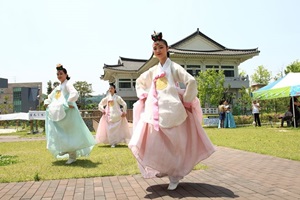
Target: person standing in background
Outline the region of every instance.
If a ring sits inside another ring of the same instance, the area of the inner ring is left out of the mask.
[[[101,118],[97,129],[96,136],[97,143],[110,144],[113,149],[120,142],[128,143],[131,137],[129,126],[127,119],[126,120],[127,104],[120,96],[116,95],[116,90],[115,85],[111,84],[109,88],[108,95],[102,99],[98,106],[99,109],[103,114]],[[120,107],[120,106],[122,106],[122,111]]]
[[[254,118],[255,126],[257,126],[261,127],[260,116],[259,117],[261,107],[260,106],[258,101],[254,100],[252,103],[252,111]]]

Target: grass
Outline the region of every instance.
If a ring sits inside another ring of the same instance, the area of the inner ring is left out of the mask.
[[[8,156],[13,156],[17,162],[5,166],[1,166],[0,177],[0,182],[11,182],[30,181],[47,180],[90,177],[125,175],[131,175],[140,173],[138,169],[136,161],[129,149],[126,145],[120,145],[115,148],[110,148],[110,146],[101,145],[95,146],[88,158],[80,158],[74,163],[70,165],[65,164],[66,160],[55,160],[46,148],[46,141],[31,141],[29,142],[10,142],[1,144],[0,149],[1,154]],[[206,167],[200,164],[199,164],[194,169],[203,169]]]
[[[220,146],[228,147],[257,153],[269,155],[277,157],[300,161],[300,130],[292,128],[283,128],[259,127],[254,127],[243,127],[232,129],[227,129],[207,128],[205,129],[211,140],[215,145]]]

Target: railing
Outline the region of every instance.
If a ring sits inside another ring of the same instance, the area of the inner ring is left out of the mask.
[[[102,115],[102,112],[98,110],[80,110],[80,111],[82,118],[87,119],[100,119]],[[203,114],[218,114],[218,109],[216,108],[202,108]],[[131,109],[127,109],[127,115],[126,117],[129,122],[132,122],[133,120],[133,110]]]
[[[203,115],[204,114],[218,114],[218,109],[216,108],[202,108]]]
[[[80,110],[81,115],[83,119],[93,119],[97,120],[97,119],[99,120],[101,118],[102,114],[102,112],[98,110]],[[127,115],[126,117],[129,122],[132,122],[133,118],[133,114],[132,109],[127,109]]]

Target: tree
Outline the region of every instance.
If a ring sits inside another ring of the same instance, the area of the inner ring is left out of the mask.
[[[251,104],[251,100],[250,89],[248,89],[244,86],[243,85],[241,89],[239,89],[240,96],[241,97],[237,98],[237,102],[235,106],[233,107],[234,109],[234,114],[241,114],[246,115],[248,110],[250,110]]]
[[[283,77],[283,73],[282,72],[278,72],[273,78],[275,81]]]
[[[262,64],[260,67],[259,65],[252,76],[251,74],[251,81],[252,83],[263,84],[267,85],[271,79],[271,72],[269,72]]]
[[[92,88],[92,84],[89,84],[85,81],[78,81],[74,83],[74,86],[76,90],[77,90],[79,94],[79,98],[78,102],[81,108],[81,109],[85,109],[85,99],[86,97],[90,97],[91,95],[89,94],[93,92]]]
[[[286,73],[284,74],[288,74],[290,72],[300,72],[300,62],[297,60],[293,62],[285,68],[287,69],[283,71]]]
[[[53,83],[53,89],[59,85],[60,83],[56,81],[56,82]]]
[[[50,79],[47,83],[47,94],[49,95],[52,91],[53,90],[52,87],[52,83]]]
[[[224,88],[225,76],[222,70],[218,71],[210,69],[208,70],[199,72],[199,74],[196,78],[196,79],[198,83],[198,92],[199,90],[198,96],[203,107],[205,106],[205,103],[209,103],[210,106],[216,106],[220,103],[219,102],[223,97],[225,90]]]
[[[8,98],[10,97],[6,95],[5,97],[4,95],[4,100],[3,104],[0,104],[0,108],[1,114],[6,114],[10,113],[13,109],[13,104],[11,103],[9,103],[10,98]]]

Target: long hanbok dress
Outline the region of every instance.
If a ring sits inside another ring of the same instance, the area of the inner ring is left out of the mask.
[[[216,150],[201,125],[202,119],[202,112],[199,101],[197,97],[197,83],[193,76],[187,73],[184,68],[168,59],[164,65],[158,64],[142,74],[136,81],[136,89],[139,100],[134,104],[133,129],[133,134],[128,146],[137,160],[141,173],[144,178],[151,178],[162,174],[166,174],[172,182],[178,181],[190,172],[196,164],[210,156]],[[186,85],[186,90],[179,90],[177,86],[179,82]]]
[[[47,149],[57,158],[61,158],[60,154],[61,155],[66,154],[64,157],[71,153],[74,158],[82,156],[88,156],[96,142],[93,136],[86,125],[81,116],[76,104],[76,101],[79,97],[78,93],[72,84],[66,80],[58,86],[48,95],[48,99],[44,100],[44,104],[47,104],[45,126],[47,142]],[[75,107],[73,108],[69,108],[69,104]]]
[[[229,105],[226,105],[225,108],[226,109],[224,123],[224,128],[236,128],[236,126],[234,118],[230,110],[230,109]]]
[[[96,139],[97,143],[109,144],[114,146],[119,143],[124,143],[128,144],[129,140],[130,140],[131,136],[129,125],[126,117],[121,117],[122,111],[127,113],[127,105],[125,101],[121,97],[115,94],[111,96],[110,92],[106,97],[101,100],[98,106],[98,108],[101,112],[105,111],[105,115],[102,115],[101,119],[100,119],[96,134]],[[123,107],[121,111],[120,105]]]

